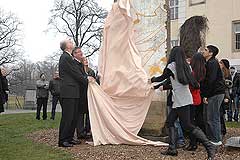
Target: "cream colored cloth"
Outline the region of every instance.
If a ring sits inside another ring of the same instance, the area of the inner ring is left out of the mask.
[[[133,40],[134,35],[133,24],[133,20],[129,15],[130,5],[129,0],[121,0],[114,4],[113,7],[106,20],[104,28],[104,39],[102,51],[99,60],[99,71],[101,86],[95,83],[89,83],[88,92],[88,101],[91,127],[94,145],[109,144],[119,144],[142,145],[169,145],[161,142],[154,142],[137,136],[137,134],[141,128],[145,119],[152,99],[153,91],[147,81],[148,79],[147,75],[142,66],[140,56]]]

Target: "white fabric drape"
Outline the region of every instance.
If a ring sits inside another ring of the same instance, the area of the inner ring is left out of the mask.
[[[169,145],[162,142],[154,142],[137,136],[137,134],[141,128],[145,119],[152,99],[153,91],[147,81],[148,79],[147,75],[142,66],[141,62],[141,58],[134,42],[133,20],[130,16],[130,5],[129,0],[121,0],[114,4],[113,7],[106,20],[104,28],[104,40],[102,49],[99,60],[99,74],[101,78],[101,86],[95,83],[89,83],[88,92],[88,102],[91,126],[94,145],[107,144],[119,144],[142,145]]]

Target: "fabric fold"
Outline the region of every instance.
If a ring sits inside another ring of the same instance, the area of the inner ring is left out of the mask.
[[[94,83],[89,83],[88,92],[88,100],[90,119],[94,145],[109,144],[119,144],[142,145],[158,145],[167,146],[168,144],[161,142],[155,142],[142,138],[137,135],[143,124],[147,114],[152,99],[153,93],[151,86],[148,82],[148,77],[142,66],[142,61],[136,46],[135,47],[134,34],[133,21],[130,15],[130,4],[129,0],[119,0],[118,2],[114,3],[111,12],[109,13],[105,23],[103,35],[104,36],[102,48],[99,60],[99,72],[101,85]]]

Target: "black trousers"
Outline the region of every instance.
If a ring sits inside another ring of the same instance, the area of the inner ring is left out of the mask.
[[[53,96],[52,99],[52,107],[51,118],[54,119],[55,119],[55,115],[56,107],[59,100],[60,102],[60,97],[58,96]]]
[[[90,132],[90,125],[89,114],[87,113],[81,113],[78,118],[77,126],[76,131],[77,129],[77,137],[80,138],[86,136],[86,134]]]
[[[191,105],[190,108],[190,122],[194,125],[198,127],[203,131],[205,132],[205,127],[203,119],[203,105],[202,104],[195,106],[196,105]],[[197,140],[194,136],[190,134],[189,136],[190,140],[190,144],[196,146],[197,144]]]
[[[166,121],[166,124],[168,128],[173,127],[174,127],[174,123],[177,119],[178,117],[179,119],[179,120],[181,124],[181,125],[185,131],[189,131],[190,132],[196,128],[194,125],[193,126],[190,120],[190,105],[188,105],[186,106],[176,108],[172,108],[172,109],[169,114]]]
[[[43,118],[42,116],[43,120],[47,119],[47,106],[48,98],[37,98],[37,108],[36,119],[40,119],[40,114],[42,106],[43,106]]]
[[[76,128],[77,118],[79,114],[79,109],[78,111],[79,103],[79,99],[75,98],[62,98],[61,97],[60,102],[62,109],[62,115],[60,123],[59,134],[59,144],[61,144],[64,142],[69,142],[73,140],[75,128]]]

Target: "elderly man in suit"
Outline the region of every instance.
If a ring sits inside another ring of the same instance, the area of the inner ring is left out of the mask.
[[[90,77],[86,77],[81,71],[75,62],[74,59],[71,54],[74,47],[74,46],[71,40],[65,40],[60,43],[60,47],[63,52],[63,53],[60,58],[59,63],[60,86],[60,102],[62,109],[62,116],[60,124],[59,133],[59,147],[71,147],[76,144],[80,144],[80,141],[77,141],[73,139],[76,126],[77,118],[79,111],[78,112],[79,107],[80,91],[80,85],[87,86],[88,84],[88,80],[92,80],[94,78]]]

